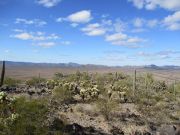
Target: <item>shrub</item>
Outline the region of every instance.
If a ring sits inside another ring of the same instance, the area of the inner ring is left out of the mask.
[[[5,77],[4,84],[5,84],[11,87],[14,87],[18,85],[21,81],[19,80],[7,77],[6,79]]]
[[[72,94],[71,90],[65,87],[58,86],[60,87],[56,87],[53,91],[53,96],[57,101],[61,103],[65,102],[69,102],[72,101]]]
[[[36,100],[34,99],[29,101],[24,98],[20,97],[22,98],[18,98],[16,101],[14,108],[16,112],[19,116],[11,125],[9,125],[10,130],[13,134],[14,135],[43,135],[48,133],[46,124],[45,126],[45,121],[47,118],[47,114],[48,110],[47,106],[46,101],[42,99],[43,100]]]
[[[118,105],[117,102],[116,102],[109,100],[104,99],[100,99],[96,101],[97,106],[99,109],[100,113],[104,116],[106,120],[110,120],[111,116],[110,118],[112,112],[115,111]]]
[[[46,79],[42,78],[34,77],[31,79],[26,81],[26,85],[33,86],[37,86],[41,83],[42,83],[46,81]]]
[[[48,112],[47,105],[45,101],[46,100],[27,100],[24,98],[23,97],[15,99],[13,98],[8,97],[7,95],[3,95],[1,94],[4,98],[3,97],[3,102],[0,103],[0,134],[5,135],[42,135],[47,134],[47,127],[45,124],[47,113]]]
[[[62,79],[64,77],[63,73],[61,73],[57,72],[56,74],[55,72],[54,79],[57,80]]]

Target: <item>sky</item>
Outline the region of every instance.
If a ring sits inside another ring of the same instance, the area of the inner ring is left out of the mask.
[[[180,65],[180,0],[0,0],[0,60],[30,62],[65,63],[72,62],[82,64],[93,64],[113,66],[134,65],[144,65],[155,64],[160,66],[163,65]]]

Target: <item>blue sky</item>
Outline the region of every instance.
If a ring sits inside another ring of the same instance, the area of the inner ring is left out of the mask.
[[[146,65],[150,64],[163,65],[180,65],[180,0],[98,0],[19,0],[0,0],[0,60],[22,61],[29,62],[38,62],[63,63],[74,62],[82,64],[87,64],[118,65]]]

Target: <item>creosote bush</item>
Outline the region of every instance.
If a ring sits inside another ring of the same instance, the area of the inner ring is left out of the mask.
[[[69,102],[72,101],[72,91],[69,89],[68,88],[59,86],[60,87],[56,87],[53,91],[53,97],[58,101],[61,103],[65,102]]]
[[[35,77],[31,78],[31,79],[26,81],[26,85],[33,86],[37,86],[41,83],[45,83],[46,81],[46,79],[42,78]]]
[[[5,113],[8,116],[6,117],[0,117],[0,134],[5,135],[44,135],[48,133],[48,129],[46,125],[45,126],[45,121],[47,118],[47,114],[48,110],[47,108],[47,104],[45,100],[38,99],[38,100],[32,99],[34,100],[28,100],[22,97],[15,99],[15,101],[14,102],[7,105],[5,99],[3,104],[2,102],[1,105],[4,104],[6,104],[6,106],[1,106],[1,111]]]
[[[10,87],[14,87],[18,85],[20,82],[21,84],[21,80],[19,80],[12,78],[6,77],[4,81],[4,84],[10,86]]]
[[[104,116],[105,119],[110,120],[111,118],[111,113],[116,110],[117,106],[118,108],[118,103],[114,101],[110,100],[102,99],[100,99],[96,101],[97,107],[98,108],[100,113]]]

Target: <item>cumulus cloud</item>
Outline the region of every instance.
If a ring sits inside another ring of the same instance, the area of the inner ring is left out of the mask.
[[[17,34],[16,34],[12,37],[17,38],[23,40],[29,40],[33,38],[34,37],[30,34],[26,32],[21,33]]]
[[[133,25],[138,28],[145,27],[153,28],[153,27],[157,26],[158,22],[158,20],[156,19],[149,20],[142,18],[135,18],[133,21]]]
[[[144,8],[148,10],[153,10],[157,8],[158,7],[163,8],[169,10],[176,11],[180,10],[180,1],[178,0],[128,0],[128,1],[133,3],[135,7],[138,7],[136,8],[140,9]]]
[[[21,40],[30,41],[32,45],[36,46],[40,46],[45,48],[49,48],[54,46],[58,44],[65,45],[70,45],[71,43],[72,42],[65,40],[67,41],[62,41],[61,39],[60,41],[58,40],[62,38],[58,35],[54,33],[50,34],[47,34],[44,32],[39,31],[35,32],[28,32],[25,30],[18,29],[14,29],[12,30],[16,33],[9,36],[12,38],[15,38]]]
[[[36,3],[38,3],[38,4],[43,6],[49,8],[56,6],[58,3],[62,1],[63,0],[37,0]]]
[[[77,27],[79,25],[76,23],[71,23],[72,28],[73,27]]]
[[[64,18],[60,17],[56,19],[56,22],[62,22],[66,19]]]
[[[76,24],[77,25],[79,23],[88,23],[92,18],[91,11],[89,10],[81,10],[83,11],[79,11],[72,14],[64,18],[61,17],[56,19],[57,22],[68,21],[72,23],[72,24]]]
[[[153,20],[148,20],[147,22],[147,26],[151,28],[155,27],[158,23],[158,20],[156,19],[151,19]]]
[[[110,42],[111,44],[125,46],[133,48],[135,48],[142,47],[137,43],[141,43],[145,41],[146,40],[136,37],[132,37],[125,34],[123,33],[127,30],[128,24],[128,23],[123,21],[120,19],[111,20],[106,17],[102,17],[101,20],[101,21],[93,23],[88,24],[85,26],[80,28],[80,30],[84,33],[89,36],[104,36],[106,41]],[[56,22],[59,22],[68,21],[72,27],[76,27],[82,23],[88,23],[93,18],[91,14],[91,11],[87,10],[83,10],[78,12],[77,12],[70,15],[64,18],[61,17],[56,19]],[[151,27],[155,26],[155,22],[154,20],[150,22],[147,21],[148,23]],[[141,25],[136,23],[136,26],[139,27],[143,26],[145,22],[144,23],[144,19]],[[113,33],[115,34],[112,34]]]
[[[127,47],[134,48],[138,48],[142,46],[138,44],[146,41],[146,40],[136,37],[132,37],[125,34],[123,33],[126,31],[127,23],[122,21],[123,20],[117,19],[114,21],[106,18],[106,19],[103,18],[100,22],[96,23],[89,24],[82,28],[81,27],[81,31],[85,33],[86,35],[91,36],[103,36],[105,37],[105,41],[109,42],[114,45],[126,46]],[[115,34],[112,34],[113,33]]]
[[[21,29],[14,29],[11,31],[18,32],[23,32],[23,30]]]
[[[145,20],[141,18],[135,18],[133,22],[134,26],[137,27],[142,27],[144,24]]]
[[[86,35],[91,36],[98,36],[103,35],[107,32],[106,31],[104,28],[103,29],[99,23],[93,23],[95,24],[90,24],[85,27],[81,29],[84,33],[85,32]]]
[[[138,54],[139,56],[150,59],[165,59],[172,58],[174,54],[175,57],[175,54],[180,54],[180,51],[168,50],[164,50],[166,51],[160,51],[151,53],[147,52],[142,52],[144,51],[138,52]]]
[[[21,18],[16,18],[15,23],[18,24],[32,25],[38,26],[42,26],[47,24],[48,23],[44,21],[39,19],[35,19],[29,20]]]
[[[145,42],[146,40],[136,37],[131,37],[125,34],[121,33],[114,33],[116,34],[108,35],[106,37],[106,41],[109,41],[111,44],[116,45],[125,46],[133,48],[138,48],[141,47],[137,44],[140,43]]]
[[[25,32],[19,32],[13,35],[10,36],[12,37],[23,40],[31,40],[36,41],[51,40],[55,40],[61,37],[59,37],[59,36],[53,33],[54,34],[46,35],[42,32],[27,32],[23,31]]]
[[[90,10],[83,10],[72,14],[67,17],[67,20],[71,22],[78,23],[86,23],[90,21],[92,19],[91,12]]]
[[[85,27],[80,30],[84,32],[85,32],[86,35],[91,36],[96,36],[105,35],[107,33],[111,32],[115,32],[119,33],[125,31],[126,25],[126,23],[125,23],[119,19],[117,19],[114,21],[113,21],[109,19],[102,19],[101,22],[97,23],[89,24]]]
[[[41,42],[36,44],[35,45],[47,48],[57,45],[53,42]]]
[[[122,40],[126,40],[128,36],[125,34],[119,33],[115,33],[117,34],[114,34],[106,36],[106,41],[115,41]]]
[[[129,0],[127,1],[133,2],[134,6],[135,6],[140,9],[144,8],[148,10],[153,10],[157,8],[158,7],[166,9],[166,10],[175,11],[172,15],[169,15],[163,19],[164,20],[159,21],[156,19],[151,20],[147,20],[140,18],[136,18],[133,23],[135,27],[142,27],[146,25],[147,26],[151,28],[152,28],[158,25],[156,24],[164,25],[167,29],[168,30],[172,30],[172,31],[176,30],[180,30],[180,0]]]
[[[167,28],[167,29],[172,30],[180,30],[180,11],[179,11],[175,12],[175,13],[164,18],[163,22],[164,24]]]
[[[72,43],[69,41],[62,41],[61,44],[66,45],[70,45]]]
[[[125,31],[125,30],[127,26],[127,24],[121,20],[120,19],[116,19],[114,23],[113,24],[115,33],[116,32],[120,32]]]
[[[131,32],[134,33],[139,33],[147,31],[145,28],[134,28],[136,29],[132,29]]]

